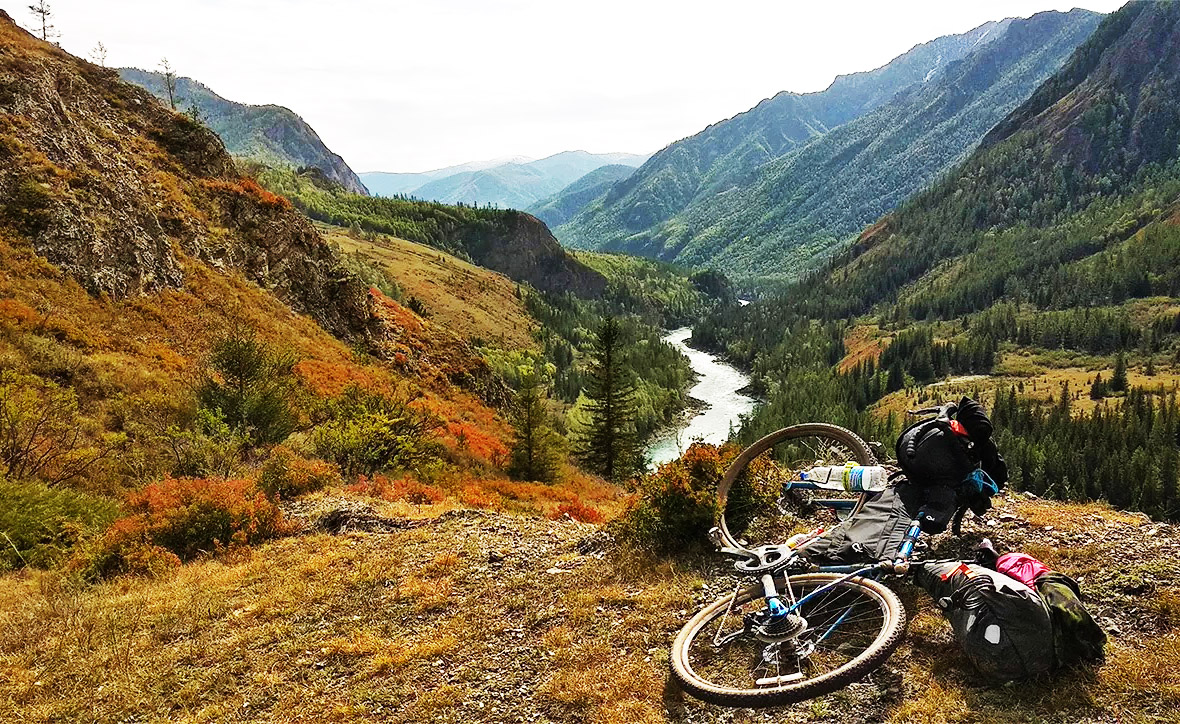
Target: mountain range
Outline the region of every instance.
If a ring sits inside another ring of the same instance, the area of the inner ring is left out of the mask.
[[[542,159],[513,158],[502,162],[471,163],[420,173],[392,173],[380,172],[362,173],[360,177],[373,193],[383,196],[405,195],[422,200],[473,205],[491,205],[503,208],[524,209],[557,193],[586,174],[606,165],[640,166],[648,156],[625,153],[591,153],[579,150],[559,153]]]
[[[797,276],[828,254],[840,242],[938,176],[966,154],[992,126],[1034,91],[1092,31],[1102,16],[1082,10],[987,23],[963,35],[946,36],[918,46],[877,70],[837,78],[826,91],[804,95],[781,93],[746,112],[661,150],[632,176],[615,184],[555,232],[569,246],[623,251],[695,265],[713,265],[740,279]]]
[[[827,273],[832,288],[853,286],[858,292],[828,299],[830,306],[850,312],[892,303],[916,317],[946,318],[986,310],[999,301],[1030,301],[1044,310],[1120,304],[1137,298],[1180,295],[1180,236],[1176,233],[1180,202],[1180,3],[1131,2],[1103,23],[1056,74],[985,135],[979,148],[952,172],[865,231],[854,246],[834,262]],[[1139,325],[1151,325],[1154,315],[1139,317]]]
[[[297,168],[310,167],[317,168],[332,180],[355,193],[368,194],[366,187],[344,160],[325,146],[315,131],[298,115],[285,107],[274,105],[257,106],[233,102],[221,97],[206,86],[190,78],[180,77],[176,79],[175,95],[178,108],[184,110],[195,107],[200,119],[216,133],[232,155],[259,161],[269,165]],[[146,89],[158,98],[167,101],[168,95],[164,75],[134,68],[122,68],[117,71],[122,79]]]

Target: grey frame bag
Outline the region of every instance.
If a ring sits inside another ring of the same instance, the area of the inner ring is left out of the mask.
[[[925,562],[917,567],[914,581],[930,594],[950,623],[957,641],[978,672],[993,683],[1042,678],[1051,675],[1056,668],[1053,626],[1049,610],[1039,593],[1018,580],[979,565],[954,560]]]

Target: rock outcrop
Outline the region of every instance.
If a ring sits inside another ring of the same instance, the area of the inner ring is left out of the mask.
[[[92,65],[30,35],[0,13],[0,222],[31,242],[36,252],[95,294],[120,299],[184,285],[186,260],[195,259],[226,271],[237,271],[342,337],[366,336],[376,324],[367,292],[342,266],[308,221],[283,200],[242,177],[216,134],[188,117],[163,106],[147,91],[123,82],[115,71]]]

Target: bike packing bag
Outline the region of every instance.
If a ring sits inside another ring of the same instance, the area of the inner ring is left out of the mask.
[[[1050,612],[1040,594],[1020,581],[982,566],[956,561],[929,561],[915,566],[915,582],[930,594],[950,623],[956,640],[977,671],[991,682],[997,683],[1045,677],[1055,670],[1054,635]]]
[[[1055,656],[1058,667],[1067,668],[1100,661],[1104,658],[1105,634],[1082,604],[1080,589],[1076,581],[1062,573],[1050,571],[1036,577],[1035,586],[1048,608],[1053,626]]]
[[[905,481],[877,492],[867,494],[867,501],[857,513],[826,532],[805,547],[803,553],[809,561],[818,565],[838,565],[873,562],[895,557],[921,504],[921,492]]]
[[[980,461],[974,457],[970,440],[955,433],[947,422],[931,419],[917,422],[905,429],[896,442],[895,451],[899,465],[911,483],[927,486],[940,485],[953,488],[966,478]]]

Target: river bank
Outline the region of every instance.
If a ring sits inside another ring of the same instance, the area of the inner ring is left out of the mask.
[[[731,431],[740,425],[742,416],[751,414],[757,401],[739,391],[751,384],[749,378],[738,369],[720,360],[713,354],[692,348],[687,343],[692,334],[691,328],[685,327],[669,332],[663,339],[687,356],[693,370],[697,375],[697,381],[689,391],[689,396],[698,403],[683,424],[659,435],[646,448],[647,457],[653,466],[677,458],[693,441],[700,440],[713,444],[720,444],[729,438]]]

